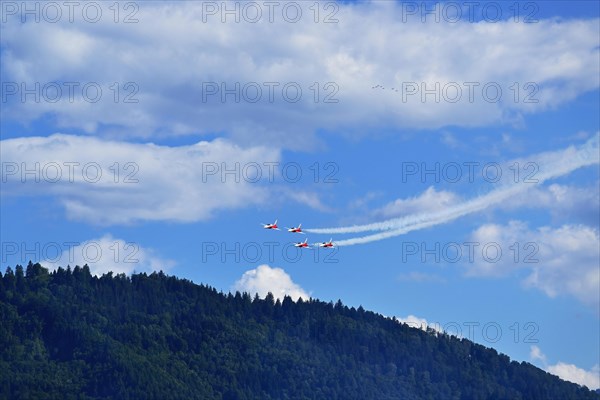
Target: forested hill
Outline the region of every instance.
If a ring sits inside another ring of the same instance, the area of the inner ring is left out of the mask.
[[[577,385],[563,381],[527,363],[518,363],[493,350],[463,339],[421,331],[368,311],[312,300],[295,302],[286,297],[281,303],[270,296],[263,300],[244,294],[222,294],[211,288],[159,273],[93,277],[86,266],[49,273],[38,264],[30,264],[25,271],[19,266],[0,275],[0,399],[327,399],[378,399],[600,399],[599,395]]]

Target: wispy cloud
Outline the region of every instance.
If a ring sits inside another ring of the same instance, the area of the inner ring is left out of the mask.
[[[413,282],[422,283],[428,282],[429,283],[443,283],[447,281],[441,276],[437,274],[431,274],[414,271],[409,273],[401,274],[398,276],[398,280],[401,281]]]
[[[546,358],[545,354],[543,354],[541,350],[538,346],[534,345],[533,344],[530,348],[530,359],[535,362],[538,361],[542,362],[544,365],[546,362]]]

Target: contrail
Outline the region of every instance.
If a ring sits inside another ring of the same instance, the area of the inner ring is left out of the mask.
[[[352,233],[368,231],[386,231],[380,233],[335,242],[338,246],[360,244],[383,239],[404,234],[408,232],[448,222],[468,214],[482,210],[527,190],[530,187],[541,184],[547,180],[568,174],[579,168],[600,163],[599,135],[597,134],[578,149],[572,146],[562,151],[541,154],[536,157],[539,161],[540,166],[535,183],[518,182],[505,185],[484,195],[438,212],[422,213],[401,218],[397,218],[371,224],[337,228],[306,229],[307,232],[320,233]]]

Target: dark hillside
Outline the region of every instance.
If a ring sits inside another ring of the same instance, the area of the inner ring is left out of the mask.
[[[281,303],[270,296],[263,300],[239,293],[225,295],[211,288],[159,273],[92,277],[87,266],[50,273],[37,264],[30,264],[25,271],[19,266],[0,275],[0,399],[299,399],[378,399],[600,399],[600,395],[574,384],[563,381],[527,363],[518,363],[492,349],[458,338],[421,331],[368,311],[314,300],[294,302],[286,297]]]

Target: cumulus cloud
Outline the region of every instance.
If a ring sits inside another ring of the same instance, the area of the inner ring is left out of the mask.
[[[404,323],[414,328],[423,329],[421,330],[426,330],[429,325],[426,319],[417,317],[411,314],[404,318],[397,318],[399,322]]]
[[[145,248],[134,242],[127,242],[122,239],[114,238],[109,233],[100,238],[88,240],[81,243],[70,243],[67,247],[64,243],[61,247],[66,247],[62,253],[56,257],[51,256],[41,263],[44,267],[53,270],[59,267],[66,268],[69,264],[72,268],[77,265],[82,266],[87,264],[92,274],[99,276],[107,272],[131,274],[133,272],[149,272],[162,270],[167,271],[175,265],[174,261],[162,258],[156,255],[154,250]]]
[[[247,292],[253,294],[257,294],[261,297],[265,297],[270,291],[276,299],[282,300],[284,296],[289,296],[296,302],[300,297],[304,300],[310,299],[310,295],[297,284],[293,282],[290,276],[282,268],[273,268],[267,265],[261,265],[256,268],[245,272],[242,276],[232,287],[232,291]]]
[[[560,362],[554,365],[551,365],[546,368],[549,373],[556,375],[565,380],[583,385],[593,390],[600,388],[600,367],[597,363],[590,371],[577,367],[576,365]]]
[[[536,23],[516,23],[509,18],[495,23],[461,21],[454,23],[429,19],[424,23],[417,17],[404,22],[402,3],[373,1],[358,4],[337,2],[336,23],[321,23],[330,10],[321,10],[321,19],[316,24],[311,3],[302,3],[302,19],[290,24],[281,17],[282,6],[275,13],[275,22],[270,24],[266,8],[259,23],[234,22],[231,15],[224,24],[221,13],[208,17],[203,11],[204,2],[147,2],[140,5],[137,24],[114,23],[111,10],[104,9],[104,18],[93,24],[78,18],[72,24],[66,17],[55,23],[21,24],[20,15],[10,16],[3,26],[1,43],[3,81],[34,86],[34,82],[80,82],[71,100],[66,86],[57,101],[21,101],[20,91],[6,100],[2,117],[28,122],[51,114],[59,127],[70,127],[104,134],[138,136],[225,132],[239,140],[277,144],[292,148],[305,148],[315,144],[309,138],[320,128],[355,134],[383,126],[434,128],[445,126],[481,126],[514,120],[519,113],[535,112],[557,106],[599,86],[597,19],[573,20],[544,19]],[[102,97],[95,103],[81,93],[84,85],[92,81],[102,89]],[[503,91],[499,101],[488,101],[482,91],[488,82],[499,87]],[[423,88],[435,90],[440,101],[432,95],[422,99]],[[406,97],[408,83],[418,92]],[[518,97],[513,88],[516,81],[520,89]],[[213,96],[206,87],[215,83]],[[538,102],[525,102],[527,94]],[[478,86],[465,86],[466,82],[476,82]],[[227,96],[222,89],[235,91]],[[295,97],[298,87],[302,96]]]
[[[548,365],[546,356],[538,346],[532,345],[530,352],[530,359],[534,362],[539,361],[547,372],[557,376],[564,380],[586,386],[590,389],[593,390],[600,388],[600,365],[596,364],[591,370],[587,370],[577,367],[576,365],[563,362],[559,362],[552,365]]]
[[[396,319],[400,322],[408,325],[408,326],[426,331],[429,329],[439,333],[445,332],[441,326],[437,321],[436,323],[432,323],[428,322],[425,318],[421,318],[411,314],[404,318],[401,317]],[[455,334],[448,330],[447,334]]]
[[[47,137],[28,137],[4,140],[1,144],[3,195],[18,195],[55,196],[65,209],[69,218],[99,224],[125,224],[138,221],[166,220],[180,222],[190,222],[208,219],[220,210],[246,207],[263,203],[268,197],[266,182],[277,182],[279,171],[271,163],[280,162],[279,151],[260,146],[244,148],[222,139],[175,147],[106,140],[93,137],[56,134]],[[317,198],[307,198],[319,206]]]
[[[503,276],[519,271],[524,271],[526,275],[523,281],[524,285],[542,290],[546,295],[553,297],[564,294],[572,296],[589,305],[599,306],[600,290],[600,271],[598,267],[600,260],[598,244],[600,240],[598,230],[585,225],[564,225],[558,228],[544,227],[531,229],[522,221],[510,221],[507,225],[493,224],[485,224],[472,233],[469,240],[480,245],[474,253],[473,263],[468,264],[468,274],[480,276]],[[486,245],[488,250],[483,250]],[[499,248],[501,253],[496,252]]]

